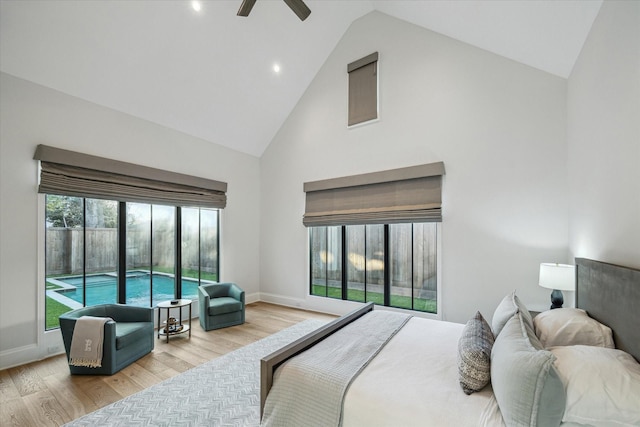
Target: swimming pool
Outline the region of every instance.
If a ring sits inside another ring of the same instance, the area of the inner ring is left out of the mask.
[[[151,295],[149,289],[153,289],[153,306],[162,301],[174,299],[174,275],[156,273],[152,274],[142,271],[132,271],[127,273],[126,286],[126,304],[149,307]],[[116,303],[117,279],[115,274],[86,275],[86,306],[109,303]],[[48,281],[62,287],[53,291],[82,305],[83,299],[83,276],[71,276],[67,277],[58,277],[54,279],[48,279]],[[197,299],[197,291],[198,283],[195,279],[182,278],[182,298]]]

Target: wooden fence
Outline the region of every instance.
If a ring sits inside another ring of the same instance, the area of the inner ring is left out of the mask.
[[[106,272],[116,271],[118,264],[118,232],[116,228],[86,228],[84,234],[82,228],[61,228],[51,227],[46,229],[46,275],[76,274]],[[127,259],[127,269],[142,268],[149,268],[151,258],[153,266],[173,266],[175,262],[175,239],[173,230],[154,232],[152,246],[149,231],[128,230],[126,243]],[[182,268],[201,269],[206,272],[217,273],[217,242],[214,236],[201,236],[203,243],[199,248],[197,237],[187,235],[183,237],[182,254]],[[86,253],[85,255],[83,237],[87,236]]]
[[[318,228],[318,234],[312,237],[312,279],[314,283],[339,283],[344,269],[349,283],[375,285],[384,285],[384,267],[383,226],[368,227],[365,239],[364,227],[357,226],[347,228],[347,264],[344,268],[341,264],[340,248],[341,244],[340,229],[336,227],[329,227],[326,232]],[[427,226],[414,226],[414,231],[410,226],[390,228],[391,245],[389,257],[390,279],[393,286],[409,288],[413,287],[431,291],[435,291],[437,287],[437,244],[436,227]]]

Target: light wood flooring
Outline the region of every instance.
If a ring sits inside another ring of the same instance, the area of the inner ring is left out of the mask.
[[[58,426],[153,385],[212,359],[218,357],[307,319],[332,320],[334,316],[306,311],[261,302],[246,305],[246,323],[241,326],[206,332],[199,326],[198,319],[194,319],[191,339],[187,333],[171,337],[168,344],[163,337],[156,341],[154,351],[112,376],[100,376],[70,375],[65,355],[54,356],[45,360],[0,371],[0,426]]]

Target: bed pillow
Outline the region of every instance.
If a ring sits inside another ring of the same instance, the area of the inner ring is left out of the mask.
[[[605,427],[629,425],[640,425],[640,364],[629,354],[620,350],[592,346],[576,345],[578,346],[555,347],[550,350],[556,357],[554,364],[565,386],[567,399],[563,422],[572,422]]]
[[[491,351],[494,341],[494,337],[490,327],[479,311],[466,324],[463,329],[462,334],[458,342],[458,362],[459,382],[464,392],[468,395],[481,390],[490,382],[491,376],[490,366],[491,360]]]
[[[492,350],[491,369],[491,382],[496,399],[506,425],[513,426],[547,427],[560,425],[565,407],[565,394],[564,387],[553,365],[555,358],[550,351],[539,349],[541,346],[532,330],[526,323],[519,312],[509,319],[496,339]]]
[[[516,313],[520,312],[524,321],[529,325],[532,330],[534,328],[531,316],[527,308],[520,300],[517,296],[514,289],[514,291],[504,297],[494,312],[492,319],[492,328],[494,336],[497,337],[504,326],[511,317]]]
[[[534,327],[537,336],[545,348],[557,346],[584,345],[596,346],[610,348],[615,348],[611,329],[588,316],[585,310],[574,308],[560,308],[542,312],[533,319]]]

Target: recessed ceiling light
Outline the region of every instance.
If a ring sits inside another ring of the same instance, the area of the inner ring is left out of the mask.
[[[192,9],[193,8],[196,12],[200,12],[202,7],[201,2],[196,0],[195,0],[191,2]]]
[[[276,64],[273,65],[273,71],[276,73],[280,73],[281,67],[280,69],[280,65],[276,63]]]

